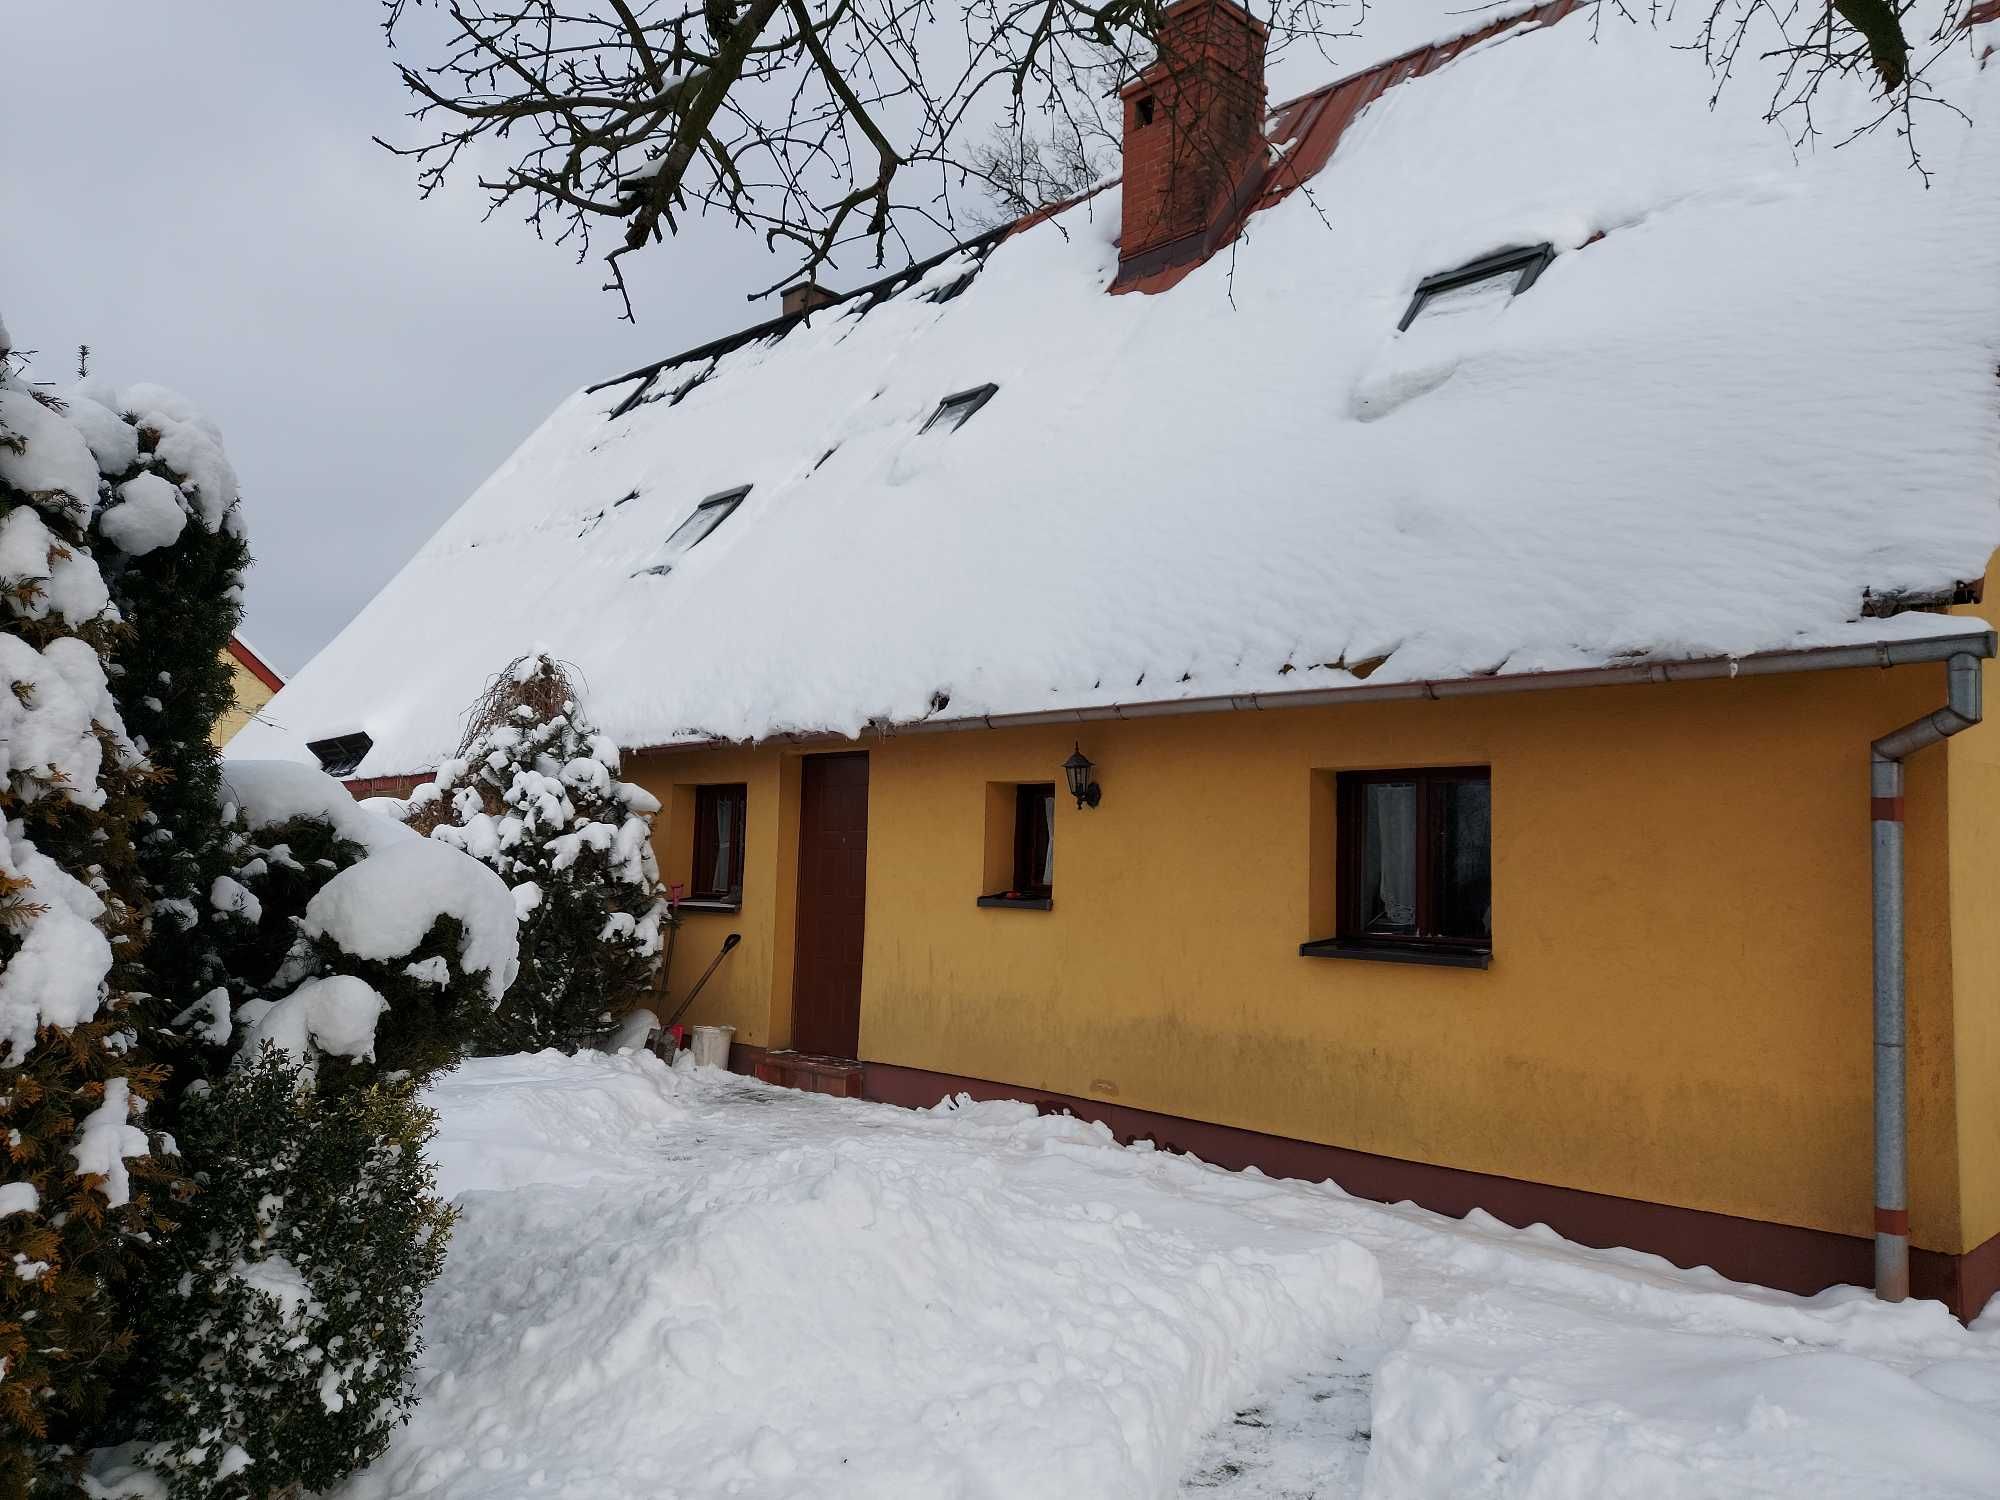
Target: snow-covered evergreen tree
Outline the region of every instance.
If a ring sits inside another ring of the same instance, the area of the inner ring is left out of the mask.
[[[221,980],[209,896],[228,858],[224,831],[216,814],[220,755],[209,734],[233,698],[233,679],[224,651],[240,620],[242,576],[250,560],[237,502],[237,482],[218,429],[184,398],[156,384],[119,387],[94,379],[74,386],[64,397],[69,419],[82,430],[100,469],[105,499],[90,524],[90,542],[124,625],[110,644],[109,674],[113,696],[131,736],[161,774],[150,787],[135,842],[154,927],[163,939],[146,945],[142,987],[161,996],[201,994]]]
[[[439,1267],[449,1219],[420,1156],[429,1121],[414,1095],[426,1075],[463,1054],[515,975],[515,903],[505,884],[480,862],[361,810],[338,783],[302,765],[220,768],[206,735],[230,695],[219,653],[235,623],[244,547],[234,519],[235,483],[213,425],[161,388],[85,386],[55,398],[0,366],[0,763],[0,1497],[71,1495],[91,1449],[108,1445],[164,1478],[175,1496],[258,1498],[327,1487],[376,1454],[408,1405],[422,1291]]]
[[[110,1373],[131,1355],[134,1342],[126,1291],[150,1237],[166,1229],[179,1179],[165,1141],[148,1133],[145,1113],[165,1074],[145,1053],[142,1006],[126,981],[144,948],[144,901],[132,836],[157,773],[129,737],[107,681],[105,659],[122,625],[87,539],[101,493],[99,465],[76,412],[27,382],[0,326],[0,675],[0,955],[0,1497],[61,1491],[87,1425],[105,1408]]]
[[[649,792],[619,778],[619,751],[609,738],[593,730],[565,668],[544,653],[530,653],[507,666],[473,710],[466,743],[412,799],[411,822],[491,866],[512,889],[520,923],[520,972],[481,1037],[487,1052],[578,1048],[608,1035],[621,1015],[651,992],[660,971],[663,930],[673,922],[652,850],[651,829],[659,804]]]
[[[185,1025],[206,1028],[237,1054],[267,1038],[304,1057],[307,1042],[324,1063],[322,1083],[367,1082],[387,1073],[423,1079],[465,1056],[517,973],[515,897],[483,864],[356,804],[342,784],[313,768],[285,762],[230,762],[226,765],[221,790],[232,841],[232,868],[212,892],[229,979],[224,990],[204,996]],[[376,1013],[350,1023],[336,1014],[323,981],[358,984]]]

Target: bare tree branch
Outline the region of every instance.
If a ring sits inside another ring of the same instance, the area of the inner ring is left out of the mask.
[[[772,0],[382,0],[384,34],[393,49],[420,10],[438,19],[429,59],[397,65],[423,138],[386,148],[415,162],[420,194],[427,197],[468,161],[494,212],[515,203],[539,233],[588,255],[594,228],[616,227],[607,282],[632,315],[621,261],[679,231],[688,217],[715,214],[798,251],[793,276],[809,276],[849,246],[865,242],[878,266],[907,247],[904,226],[960,227],[1074,196],[1117,162],[1116,91],[1151,62],[1167,0]],[[1768,111],[1803,139],[1818,131],[1812,104],[1828,82],[1851,82],[1880,96],[1879,124],[1891,121],[1914,142],[1913,106],[1933,101],[1924,72],[1957,34],[1951,14],[1921,49],[1906,36],[1913,0],[1695,0],[1707,6],[1696,39],[1721,90],[1746,61],[1762,62],[1777,79]],[[1306,45],[1325,53],[1366,25],[1371,0],[1261,0],[1273,52]],[[1595,17],[1663,25],[1671,19],[1672,0],[1590,0]],[[973,203],[955,207],[953,189],[971,186]]]

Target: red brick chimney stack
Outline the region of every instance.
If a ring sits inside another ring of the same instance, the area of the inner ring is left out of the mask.
[[[1121,91],[1124,108],[1121,263],[1205,233],[1257,155],[1266,113],[1264,65],[1268,28],[1231,0],[1181,0],[1164,12],[1155,64]]]

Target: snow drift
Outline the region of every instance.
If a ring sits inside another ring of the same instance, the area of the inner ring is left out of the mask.
[[[1264,1222],[1115,1148],[1103,1130],[1008,1103],[911,1113],[788,1093],[691,1067],[670,1072],[653,1058],[541,1055],[474,1062],[434,1087],[442,1186],[462,1207],[449,1268],[426,1308],[431,1360],[417,1417],[351,1496],[502,1497],[549,1491],[610,1498],[725,1495],[1142,1497],[1170,1487],[1193,1440],[1274,1368],[1373,1328],[1382,1295],[1374,1257],[1340,1236]]]
[[[427,1303],[423,1403],[382,1460],[343,1490],[343,1500],[499,1500],[556,1494],[603,1500],[690,1500],[710,1496],[1111,1500],[1173,1493],[1206,1428],[1256,1440],[1232,1415],[1301,1372],[1337,1367],[1375,1390],[1366,1431],[1337,1433],[1370,1445],[1359,1492],[1374,1500],[1690,1500],[1694,1497],[1989,1497],[2000,1474],[2000,1318],[1967,1331],[1935,1304],[1885,1305],[1850,1287],[1807,1298],[1736,1284],[1632,1251],[1592,1251],[1476,1213],[1461,1221],[1113,1142],[1104,1130],[1006,1102],[918,1112],[799,1094],[649,1057],[547,1054],[475,1061],[432,1087],[440,1186],[462,1209],[449,1264]],[[1275,1492],[1205,1471],[1188,1492],[1267,1497]],[[1316,1474],[1360,1472],[1336,1454]]]

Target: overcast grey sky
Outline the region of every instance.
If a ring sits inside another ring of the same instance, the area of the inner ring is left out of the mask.
[[[482,224],[483,197],[470,188],[420,204],[410,169],[369,140],[402,132],[405,106],[370,0],[0,0],[0,50],[18,60],[1,95],[0,312],[21,347],[38,350],[37,378],[69,380],[78,342],[92,345],[92,371],[117,381],[156,380],[195,398],[222,427],[241,480],[254,554],[244,633],[286,673],[298,669],[379,589],[424,539],[569,390],[775,313],[743,298],[783,273],[754,238],[713,225],[644,256],[634,270],[639,327],[619,322],[596,263],[540,241],[516,219]]]

